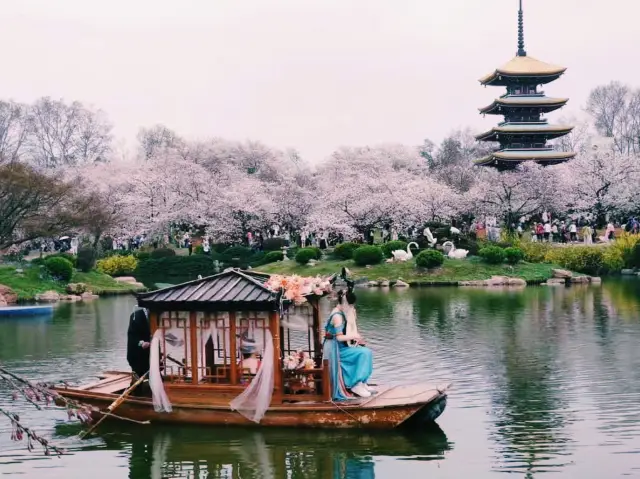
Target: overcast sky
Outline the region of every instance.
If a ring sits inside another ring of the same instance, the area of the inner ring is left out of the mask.
[[[41,96],[76,100],[105,109],[115,126],[114,133],[132,142],[139,127],[161,122],[189,139],[217,136],[235,139],[253,138],[278,147],[297,147],[309,161],[321,160],[339,146],[396,142],[419,145],[425,137],[439,142],[451,129],[467,126],[480,129],[494,125],[495,117],[482,118],[476,110],[504,92],[499,88],[482,88],[476,80],[514,57],[517,40],[517,0],[51,0],[0,0],[1,46],[0,97],[29,102]],[[571,97],[569,105],[550,119],[580,110],[591,87],[615,79],[640,87],[640,29],[636,26],[640,13],[639,0],[525,0],[525,45],[530,56],[569,68],[564,77],[546,88],[547,94]]]

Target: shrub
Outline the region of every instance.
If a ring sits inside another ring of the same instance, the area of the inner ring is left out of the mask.
[[[465,236],[461,236],[453,241],[456,249],[463,249],[468,251],[470,256],[477,256],[479,252],[480,248],[479,243],[475,240],[469,237]]]
[[[523,251],[519,248],[513,247],[509,247],[504,250],[504,254],[506,262],[510,264],[514,265],[518,263],[524,259],[524,255]]]
[[[630,255],[629,262],[624,265],[630,268],[640,268],[640,242],[635,245],[635,246],[631,254]]]
[[[123,256],[116,255],[105,259],[99,260],[97,263],[97,268],[98,270],[111,276],[118,276],[129,275],[133,273],[137,267],[138,261],[133,255]]]
[[[634,235],[626,233],[622,233],[618,238],[606,248],[605,257],[611,258],[616,257],[621,259],[624,265],[618,269],[640,267],[640,235]]]
[[[395,240],[397,241],[392,241],[385,243],[382,247],[383,253],[384,251],[385,256],[389,258],[392,257],[392,251],[401,250],[406,251],[408,242],[403,241]]]
[[[603,268],[608,272],[618,272],[625,268],[627,264],[624,258],[624,252],[620,249],[609,247],[604,249],[603,256]]]
[[[383,260],[384,256],[382,249],[376,246],[366,245],[358,247],[353,253],[353,258],[355,262],[358,266],[362,266],[379,264]]]
[[[296,254],[295,258],[296,262],[302,265],[307,264],[311,260],[316,258],[316,251],[312,248],[301,248]]]
[[[601,272],[606,271],[606,267],[604,263],[604,248],[596,246],[592,247],[586,246],[568,246],[560,248],[552,248],[546,253],[545,260],[548,262],[554,263],[571,270],[587,274],[598,274]]]
[[[156,283],[164,283],[177,284],[197,279],[198,275],[205,277],[215,274],[214,264],[211,257],[204,255],[193,255],[191,256],[173,256],[156,259],[151,259],[139,262],[133,275],[140,281],[146,285],[150,286]]]
[[[45,262],[46,257],[37,257],[31,260],[32,265],[44,265],[44,260]]]
[[[268,264],[283,260],[283,252],[279,251],[271,251],[267,253],[266,253],[264,257],[261,262],[261,264]]]
[[[505,250],[497,246],[486,246],[479,251],[479,256],[486,262],[490,264],[501,264],[505,259]]]
[[[158,248],[151,251],[151,258],[156,259],[175,256],[176,254],[175,250],[170,248]]]
[[[531,242],[523,242],[520,244],[520,248],[523,252],[525,261],[533,263],[541,263],[545,262],[545,258],[547,254],[553,247],[549,243]]]
[[[445,241],[451,239],[453,235],[451,234],[450,230],[450,226],[443,226],[439,227],[436,229],[431,229],[433,235],[437,240],[440,244]]]
[[[138,261],[145,261],[151,258],[151,253],[147,251],[139,251],[134,254],[134,255]]]
[[[85,272],[89,272],[94,268],[97,256],[96,250],[90,247],[81,247],[78,249],[77,260],[77,267],[80,271]]]
[[[256,261],[256,252],[250,248],[241,245],[237,245],[226,248],[220,255],[214,255],[214,259],[217,259],[227,266],[243,268],[246,268],[252,260]]]
[[[68,281],[71,279],[73,272],[73,267],[72,263],[68,260],[62,257],[50,257],[52,258],[47,258],[44,262],[45,267],[51,276],[55,279],[64,281]]]
[[[322,257],[322,251],[320,248],[316,247],[310,247],[307,249],[310,249],[314,251],[315,253],[315,258],[316,260],[320,260]]]
[[[74,268],[76,267],[77,263],[77,257],[69,253],[65,253],[61,252],[57,253],[47,256],[47,258],[56,258],[58,257],[66,259],[72,264]]]
[[[430,249],[420,252],[416,257],[416,264],[418,267],[425,268],[429,269],[437,267],[442,265],[444,261],[444,255],[439,251]]]
[[[350,242],[345,242],[340,244],[335,247],[333,255],[337,258],[343,260],[353,259],[353,252],[362,245],[356,243]]]
[[[268,238],[262,241],[263,250],[267,252],[274,251],[280,251],[284,247],[286,242],[284,238]]]
[[[223,256],[230,258],[228,259],[235,258],[250,258],[254,253],[253,249],[240,245],[235,245],[237,246],[232,246],[228,248],[223,251]]]

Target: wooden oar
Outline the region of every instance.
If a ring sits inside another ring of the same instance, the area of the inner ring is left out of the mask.
[[[111,414],[131,393],[135,388],[145,380],[149,373],[148,371],[141,377],[132,385],[119,396],[107,409]],[[96,429],[101,422],[105,420],[109,416],[106,414],[98,420],[91,428],[84,432],[79,435],[80,439],[84,438]]]

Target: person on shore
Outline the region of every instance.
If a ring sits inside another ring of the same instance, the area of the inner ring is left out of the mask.
[[[572,242],[576,242],[577,240],[577,228],[576,223],[572,221],[569,227],[570,241]]]
[[[582,233],[583,241],[585,245],[589,245],[593,244],[593,231],[589,224],[587,223],[584,227],[582,231]]]

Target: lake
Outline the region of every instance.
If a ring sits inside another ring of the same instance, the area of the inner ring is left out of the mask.
[[[45,479],[90,477],[127,478],[387,478],[412,477],[485,479],[512,472],[515,477],[537,478],[560,472],[562,477],[599,478],[640,477],[640,280],[607,280],[602,286],[534,287],[512,291],[456,288],[433,288],[383,291],[376,289],[358,290],[359,328],[374,352],[376,383],[394,383],[412,381],[453,382],[447,409],[438,421],[440,427],[416,433],[336,431],[162,428],[117,424],[100,427],[101,434],[84,441],[76,439],[81,427],[67,421],[65,411],[38,411],[22,402],[12,402],[8,389],[0,389],[0,408],[20,411],[22,421],[72,453],[60,459],[27,452],[23,444],[11,442],[9,422],[0,417],[0,473]],[[89,303],[60,304],[51,319],[0,320],[0,362],[9,369],[30,379],[83,381],[106,369],[128,369],[125,358],[126,330],[134,299],[118,296]]]

